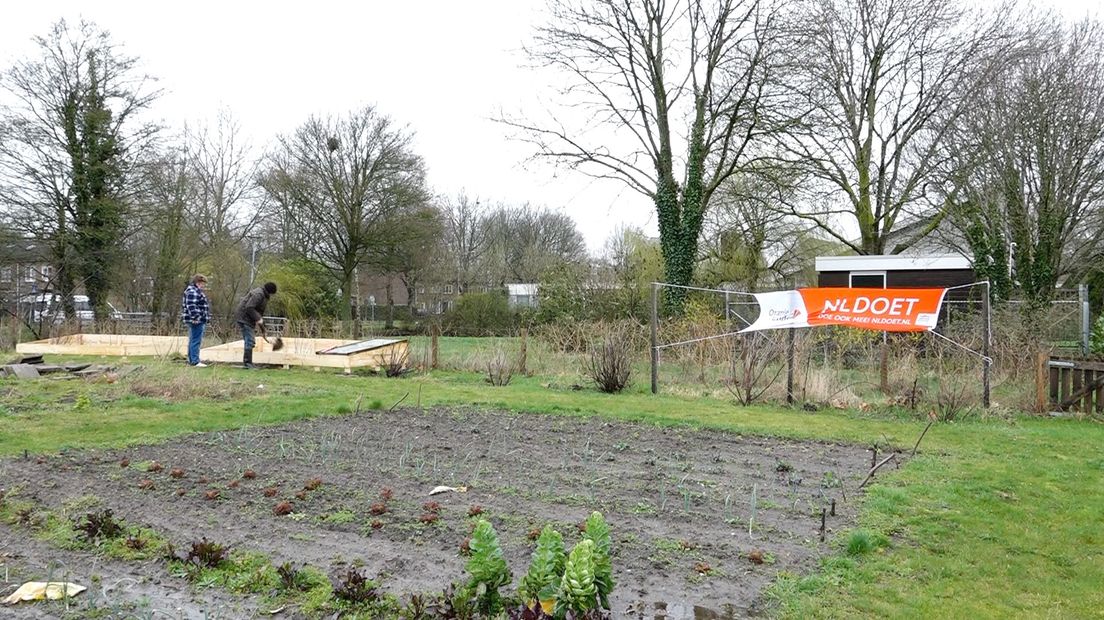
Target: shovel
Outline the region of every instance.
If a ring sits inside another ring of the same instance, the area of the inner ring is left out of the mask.
[[[273,351],[278,351],[282,349],[284,345],[283,341],[281,336],[277,336],[274,341],[269,341],[266,334],[267,330],[267,326],[263,326],[261,329],[261,335],[265,342],[270,344]]]

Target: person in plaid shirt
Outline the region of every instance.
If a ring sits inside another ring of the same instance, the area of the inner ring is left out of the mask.
[[[197,367],[207,367],[199,359],[199,352],[206,325],[210,318],[210,308],[208,300],[204,292],[208,280],[201,274],[197,274],[192,277],[190,285],[184,291],[182,302],[182,319],[189,327],[188,361],[189,365]]]

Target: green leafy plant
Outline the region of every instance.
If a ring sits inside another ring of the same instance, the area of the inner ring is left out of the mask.
[[[567,559],[563,575],[557,592],[554,615],[562,618],[569,613],[583,613],[598,606],[598,590],[595,582],[594,541],[585,538],[575,545]]]
[[[566,559],[562,535],[547,525],[541,532],[537,540],[537,545],[532,555],[529,568],[519,587],[519,594],[529,607],[533,607],[536,602],[549,600],[555,597],[556,588],[563,573]]]
[[[614,586],[610,556],[611,543],[610,530],[601,513],[595,511],[587,518],[584,535],[584,539],[592,541],[594,545],[594,563],[595,583],[602,608],[611,609],[608,598]]]
[[[1104,355],[1104,312],[1095,321],[1090,338],[1090,351],[1095,354]]]
[[[465,590],[477,601],[476,605],[481,613],[492,615],[502,611],[502,597],[498,589],[510,583],[512,577],[505,560],[495,530],[489,521],[480,518],[473,531],[470,544],[471,556],[466,565],[466,569],[471,576]]]

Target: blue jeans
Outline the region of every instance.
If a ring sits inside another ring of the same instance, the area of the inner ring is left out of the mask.
[[[205,329],[205,323],[194,324],[190,322],[189,327],[188,360],[189,365],[195,365],[200,362],[199,353]]]
[[[238,321],[237,323],[241,331],[244,342],[244,349],[247,351],[251,351],[255,346],[254,326],[242,321]]]

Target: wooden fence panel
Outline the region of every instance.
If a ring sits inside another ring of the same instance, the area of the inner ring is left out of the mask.
[[[1041,413],[1050,410],[1069,410],[1085,413],[1104,413],[1104,359],[1084,359],[1040,354],[1038,362],[1039,366],[1036,373],[1036,407]]]

